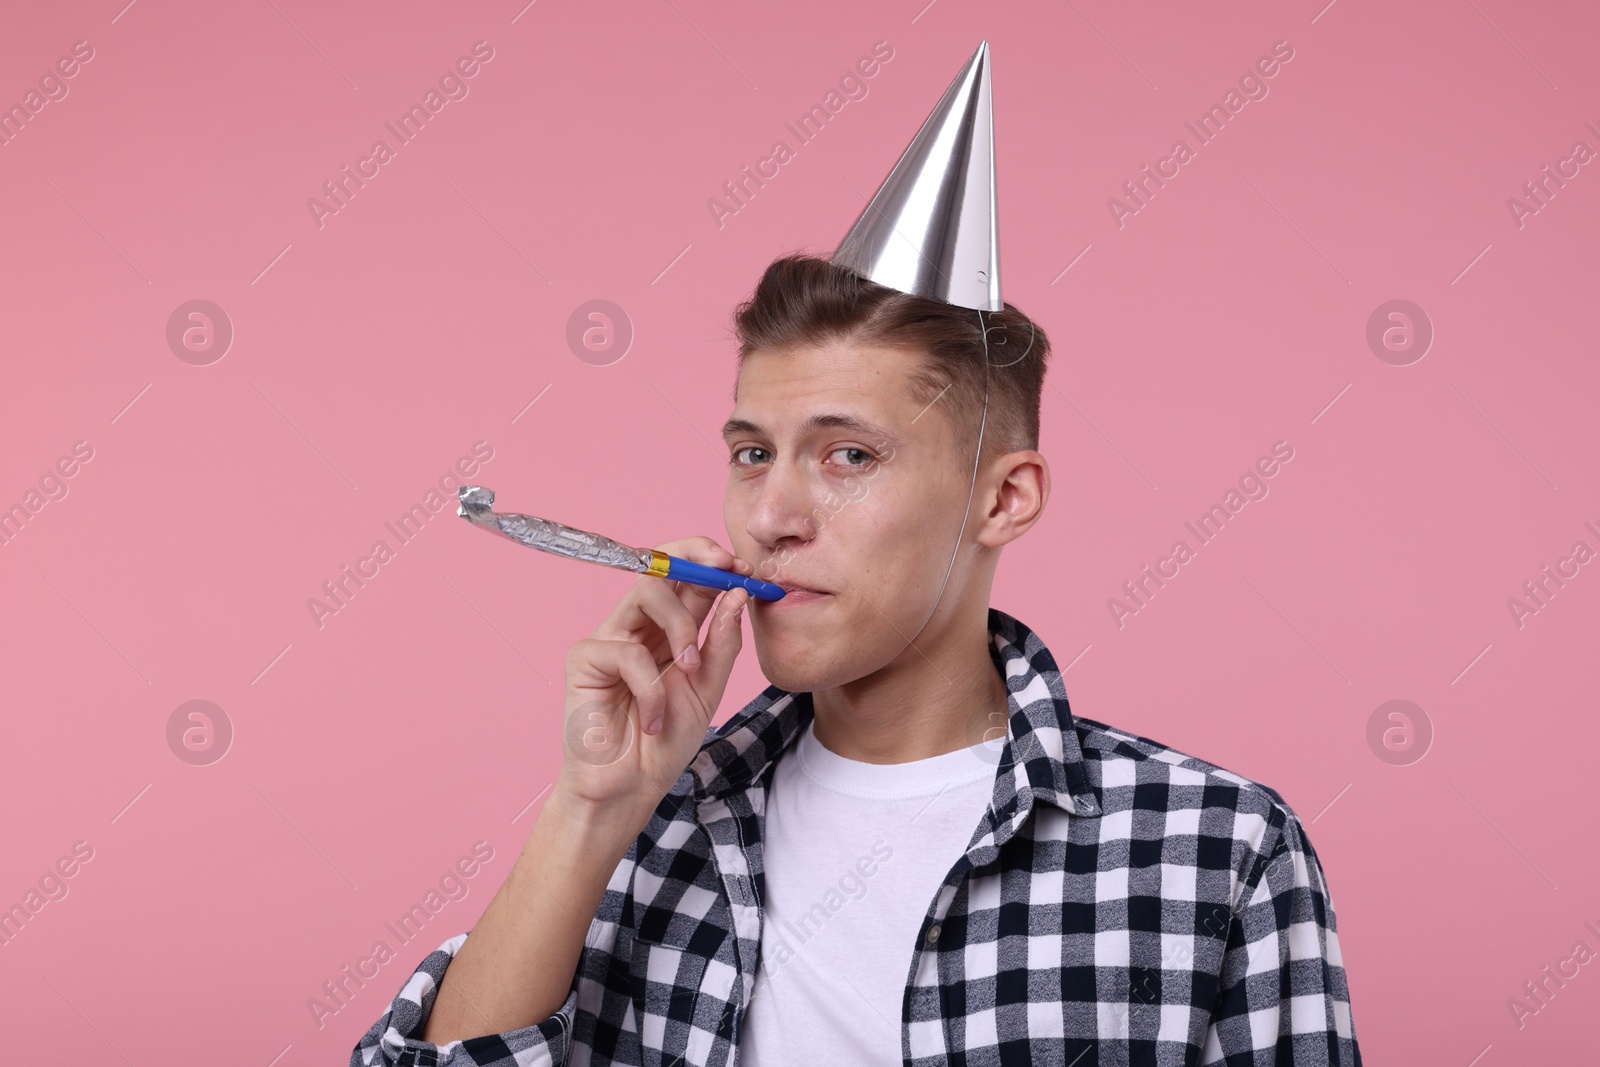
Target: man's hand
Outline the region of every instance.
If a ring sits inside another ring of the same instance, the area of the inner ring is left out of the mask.
[[[734,662],[742,647],[742,615],[750,594],[740,588],[729,592],[642,575],[589,637],[574,644],[567,655],[563,763],[556,786],[569,800],[598,809],[627,811],[637,816],[640,828],[698,751],[722,698]],[[658,544],[655,549],[698,563],[750,576],[754,567],[706,536]],[[702,646],[698,634],[709,613],[714,616]]]
[[[451,962],[425,1027],[425,1041],[435,1044],[524,1027],[548,1018],[563,1004],[574,978],[586,935],[611,876],[654,810],[699,749],[742,645],[742,610],[749,596],[742,588],[728,593],[642,575],[594,633],[573,645],[567,656],[563,762],[555,788],[544,804],[516,864]],[[749,575],[754,568],[708,538],[696,537],[655,546],[681,558]],[[704,645],[698,643],[699,629],[717,604]]]

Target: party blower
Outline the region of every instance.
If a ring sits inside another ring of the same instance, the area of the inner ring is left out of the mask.
[[[491,510],[496,496],[489,488],[465,484],[458,489],[458,515],[477,526],[539,550],[564,557],[715,589],[745,588],[751,596],[768,601],[780,600],[787,591],[777,585],[675,557],[655,549],[632,548],[600,535],[578,530],[549,520],[518,513],[499,513]]]

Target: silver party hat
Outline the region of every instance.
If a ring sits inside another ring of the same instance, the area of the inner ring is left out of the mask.
[[[1002,311],[999,274],[989,51],[983,40],[961,70],[830,260],[886,287],[967,308]]]

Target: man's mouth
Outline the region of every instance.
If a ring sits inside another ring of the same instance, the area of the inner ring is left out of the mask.
[[[784,589],[786,593],[784,597],[774,602],[767,602],[767,606],[779,606],[787,604],[799,604],[815,602],[831,595],[830,593],[801,585],[792,581],[780,580],[772,583]]]

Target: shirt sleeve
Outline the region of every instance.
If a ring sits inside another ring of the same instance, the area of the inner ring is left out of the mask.
[[[358,1042],[351,1055],[350,1067],[559,1067],[566,1062],[578,1001],[579,967],[565,1001],[555,1013],[541,1022],[509,1031],[435,1045],[421,1039],[440,984],[452,959],[469,935],[464,933],[451,938],[425,958],[380,1017]]]
[[[1287,809],[1275,843],[1253,866],[1231,918],[1216,1003],[1203,1048],[1201,1063],[1266,1067],[1360,1067],[1361,1060],[1355,1034],[1332,901],[1321,867],[1297,815]]]

